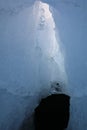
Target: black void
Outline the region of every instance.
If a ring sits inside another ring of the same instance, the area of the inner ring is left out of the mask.
[[[35,110],[34,118],[35,126],[35,130],[65,130],[67,128],[70,114],[69,110],[70,106],[70,96],[69,96],[65,94],[53,94],[41,100],[41,101],[39,105]]]

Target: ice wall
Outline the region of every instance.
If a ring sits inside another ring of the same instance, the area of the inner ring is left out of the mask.
[[[87,56],[87,47],[86,43],[87,39],[86,37],[87,29],[86,31],[87,21],[86,23],[87,19],[86,17],[87,13],[87,1],[85,0],[67,0],[63,1],[59,0],[58,3],[56,0],[52,1],[48,0],[42,0],[49,3],[55,8],[54,18],[56,23],[56,25],[58,28],[59,34],[65,48],[66,54],[66,60],[65,60],[67,68],[67,72],[68,76],[70,89],[72,96],[76,96],[80,97],[86,95],[87,95],[87,66],[86,62]]]
[[[69,82],[69,86],[71,93],[71,104],[70,121],[68,130],[86,130],[87,128],[87,95],[87,66],[86,62],[87,56],[87,44],[86,46],[87,40],[86,36],[87,32],[87,28],[86,30],[87,24],[87,1],[85,0],[63,0],[65,1],[58,0],[60,1],[54,0],[42,0],[49,3],[55,8],[54,18],[57,25],[60,37],[64,45],[66,52],[66,59],[65,61],[67,66],[67,70]]]
[[[36,26],[35,15],[34,11],[32,12],[31,10],[35,10],[35,6],[31,7],[34,1],[35,0],[0,0],[0,130],[17,130],[22,121],[26,116],[32,112],[34,107],[37,102],[41,97],[38,93],[34,95],[28,91],[27,93],[27,86],[28,90],[35,81],[36,80],[32,81],[33,74],[35,77],[35,73],[28,73],[32,71],[26,68],[32,67],[30,68],[34,69],[35,65],[31,63],[36,62],[36,57],[39,59],[39,55],[42,55],[40,48],[36,47],[38,51],[37,56],[34,50],[33,48],[33,55],[35,55],[34,59],[31,58],[31,52],[30,45],[32,49],[34,45],[30,43],[35,43],[35,47],[37,45],[35,41],[40,41],[40,38],[36,38],[35,36],[39,37],[40,29]],[[87,29],[86,30],[87,22],[87,1],[85,0],[47,0],[42,1],[51,5],[55,8],[53,16],[60,35],[60,39],[61,39],[64,45],[66,52],[66,57],[65,61],[67,65],[67,69],[69,81],[70,82],[69,86],[72,95],[71,100],[71,116],[68,130],[87,130],[87,116],[86,118],[87,112],[86,110],[87,106],[87,59],[87,48],[86,44],[87,38],[86,39]],[[44,24],[44,17],[42,17],[41,20],[37,18],[37,21],[41,22],[41,26],[45,25]],[[47,70],[45,74],[51,77]],[[39,30],[37,35],[35,30]],[[44,63],[44,67],[48,65]],[[31,78],[27,78],[31,74]],[[51,63],[50,69],[53,65]],[[35,84],[38,83],[37,79]],[[57,40],[58,44],[60,41]],[[49,8],[51,12],[51,10],[53,9]],[[42,9],[42,14],[44,12]],[[37,68],[39,66],[37,63]],[[41,74],[43,72],[40,72],[40,76]],[[27,84],[30,86],[28,88]],[[30,81],[27,79],[31,79]],[[45,57],[46,58],[47,54]],[[54,71],[55,73],[55,68]]]
[[[64,83],[62,84],[66,84],[67,80],[64,63],[64,58],[61,52],[60,45],[59,37],[58,36],[56,40],[56,36],[55,23],[52,14],[49,9],[49,5],[41,2],[35,2],[34,6],[33,6],[22,11],[19,14],[10,16],[9,15],[7,19],[3,18],[1,25],[2,26],[1,35],[1,42],[0,46],[1,50],[1,61],[0,68],[1,72],[0,85],[2,88],[6,88],[10,92],[22,95],[26,95],[27,94],[36,92],[39,87],[39,89],[41,88],[49,85],[48,82],[55,81],[59,81]],[[31,87],[32,85],[32,89],[31,91]],[[3,19],[4,20],[4,24],[3,21]]]
[[[56,28],[52,13],[50,10],[50,6],[48,4],[40,2],[41,1],[37,1],[30,7],[22,8],[21,10],[19,9],[16,11],[11,11],[15,9],[13,9],[6,12],[4,9],[1,11],[0,18],[0,69],[0,103],[0,116],[1,114],[0,123],[0,129],[3,130],[17,130],[22,121],[27,115],[30,116],[36,106],[43,95],[48,95],[50,89],[51,83],[55,81],[59,82],[62,87],[64,92],[66,92],[67,77],[64,64],[64,57],[61,50],[60,45],[60,41],[59,37],[56,33]]]

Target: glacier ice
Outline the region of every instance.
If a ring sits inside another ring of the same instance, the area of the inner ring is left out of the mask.
[[[47,4],[40,1],[36,1],[31,7],[23,9],[18,13],[13,15],[9,15],[5,17],[5,14],[0,16],[2,20],[1,21],[0,26],[1,30],[0,33],[1,37],[0,42],[0,50],[1,48],[0,55],[0,87],[1,93],[0,98],[4,102],[0,102],[1,106],[0,110],[1,114],[0,123],[1,121],[0,128],[2,130],[17,130],[24,117],[26,117],[26,114],[30,116],[42,96],[50,94],[49,93],[51,88],[51,84],[55,82],[59,82],[62,87],[63,91],[63,92],[67,93],[68,88],[67,81],[67,75],[65,69],[64,61],[64,57],[60,47],[60,40],[56,33],[56,27],[52,13],[50,10],[50,6]],[[2,112],[5,111],[4,113]]]
[[[0,86],[7,89],[10,92],[14,94],[22,95],[26,95],[33,94],[45,87],[49,87],[51,82],[56,81],[61,83],[66,86],[67,81],[67,77],[64,64],[64,57],[61,51],[60,46],[60,41],[56,41],[60,38],[58,36],[56,40],[56,35],[55,24],[53,17],[48,4],[38,1],[30,8],[20,12],[19,14],[14,16],[10,16],[8,20],[5,24],[6,28],[2,30],[3,35],[2,37],[2,41],[0,47],[2,50],[1,56],[4,58],[0,60],[2,61],[1,68],[2,76],[0,80]]]

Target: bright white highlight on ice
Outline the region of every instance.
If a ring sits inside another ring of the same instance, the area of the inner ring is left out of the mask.
[[[44,62],[46,62],[48,66],[51,66],[50,70],[47,71],[50,73],[51,77],[50,76],[50,81],[58,81],[63,83],[66,84],[67,80],[66,71],[65,73],[64,57],[61,51],[60,46],[60,44],[59,35],[56,40],[56,32],[55,28],[56,28],[54,19],[51,11],[50,10],[50,6],[47,4],[40,1],[36,1],[34,5],[33,12],[33,13],[35,17],[35,22],[36,28],[35,26],[36,36],[36,45],[38,49],[39,47],[39,51],[43,54],[41,55],[44,55],[46,59],[47,57],[47,61],[45,58]],[[42,58],[43,60],[43,57]],[[42,65],[43,67],[43,64]]]
[[[39,2],[40,5],[39,8],[41,11],[40,13],[44,13],[45,18],[48,19],[52,17],[52,15],[49,10],[49,5],[45,3]]]

